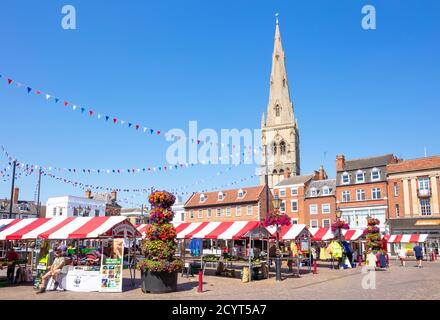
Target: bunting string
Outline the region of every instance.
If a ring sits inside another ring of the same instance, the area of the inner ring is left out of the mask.
[[[197,164],[200,165],[204,165],[211,164],[211,161],[201,161],[195,164],[193,163],[177,164],[171,165],[167,164],[160,166],[147,166],[140,168],[91,168],[69,168],[53,166],[45,166],[26,163],[21,162],[17,163],[17,167],[20,167],[30,171],[36,171],[40,168],[47,172],[55,172],[60,173],[62,172],[74,174],[122,174],[126,173],[135,174],[149,173],[162,172],[174,170],[185,169],[193,166]],[[10,154],[2,144],[1,146],[1,154],[11,162],[17,159]],[[242,164],[250,158],[250,152],[243,152],[241,155],[239,164]],[[239,157],[241,153],[236,153],[230,157],[234,156]],[[222,157],[219,157],[219,161],[221,161]]]
[[[97,112],[95,109],[89,108],[72,103],[70,100],[57,97],[44,91],[18,81],[9,77],[0,74],[0,78],[4,79],[7,86],[14,87],[20,89],[24,89],[29,95],[32,94],[40,97],[44,99],[48,102],[54,102],[54,103],[64,107],[65,109],[69,109],[80,112],[90,118],[102,119],[106,122],[116,125],[118,124],[134,130],[139,132],[151,135],[163,135],[163,131],[144,126],[135,121],[127,121],[115,116],[105,113]]]

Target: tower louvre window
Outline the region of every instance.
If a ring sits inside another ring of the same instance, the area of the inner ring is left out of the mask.
[[[275,156],[277,153],[277,146],[275,142],[272,144],[272,152]]]
[[[280,146],[280,154],[282,154],[282,155],[286,153],[286,143],[283,141],[281,141]]]
[[[276,117],[279,117],[280,115],[280,106],[278,105],[276,105],[275,109]]]

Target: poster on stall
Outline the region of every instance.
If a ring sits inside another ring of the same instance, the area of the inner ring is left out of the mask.
[[[122,292],[123,266],[124,243],[123,239],[114,239],[113,241],[109,241],[105,244],[104,250],[104,254],[102,258],[102,262],[100,271],[101,275],[101,283],[100,292]]]
[[[37,266],[37,271],[36,275],[34,279],[34,289],[38,289],[39,288],[42,281],[42,276],[47,272],[49,259],[49,242],[45,240],[42,244],[39,240],[36,243],[36,247],[40,246],[39,253],[36,259],[38,263]]]

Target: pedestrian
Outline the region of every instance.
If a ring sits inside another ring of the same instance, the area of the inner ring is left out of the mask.
[[[11,246],[11,247],[7,253],[6,256],[7,261],[8,265],[7,270],[7,278],[12,284],[14,281],[14,275],[15,271],[16,263],[19,258],[17,253],[14,248],[14,247]]]
[[[398,256],[400,260],[401,266],[404,267],[405,267],[406,251],[406,249],[402,247],[401,247],[398,252]]]
[[[422,268],[423,252],[423,251],[422,247],[417,244],[413,248],[413,250],[415,254],[417,262],[417,266],[420,268]]]

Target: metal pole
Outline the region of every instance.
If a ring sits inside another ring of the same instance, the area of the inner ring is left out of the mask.
[[[276,236],[276,257],[275,261],[276,273],[276,279],[277,281],[281,281],[281,259],[279,251],[280,251],[279,246],[279,227],[277,224],[276,229],[277,227]]]
[[[38,187],[37,204],[37,216],[40,217],[41,208],[40,197],[41,180],[42,170],[40,166],[39,170]]]
[[[13,200],[14,191],[15,177],[16,166],[17,160],[13,160],[13,168],[12,179],[11,190],[11,194],[9,210],[9,219],[12,219],[12,210],[14,198]]]

